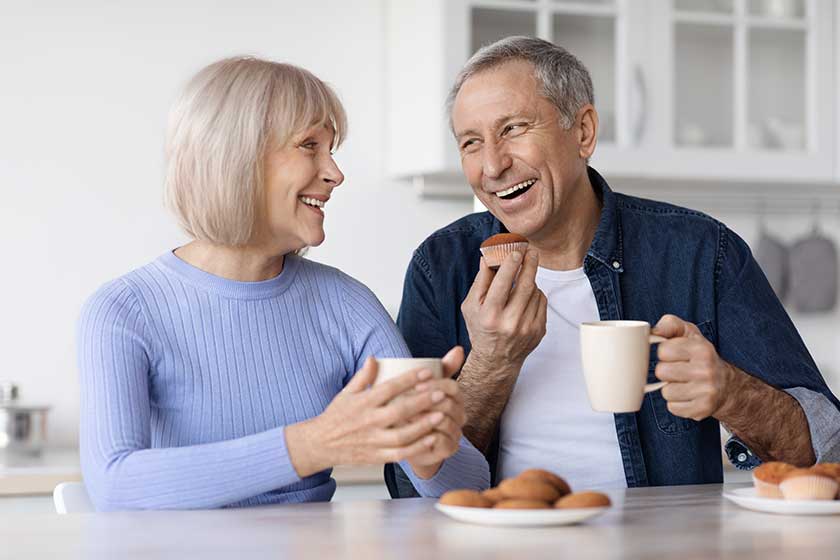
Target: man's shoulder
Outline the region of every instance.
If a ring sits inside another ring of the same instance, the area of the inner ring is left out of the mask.
[[[622,216],[641,223],[656,226],[661,226],[665,224],[677,226],[681,225],[687,228],[695,228],[705,226],[711,229],[719,230],[726,227],[720,221],[702,212],[688,208],[661,201],[632,196],[616,192],[614,194],[616,202],[616,207]]]
[[[490,212],[486,211],[467,215],[435,231],[424,240],[415,252],[427,257],[439,256],[443,254],[454,256],[461,254],[467,254],[477,251],[481,243],[488,237],[499,231],[500,224]]]

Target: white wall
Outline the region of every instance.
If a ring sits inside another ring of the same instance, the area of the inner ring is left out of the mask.
[[[26,398],[54,405],[50,439],[58,444],[73,444],[77,438],[78,388],[74,346],[75,321],[82,302],[101,283],[145,263],[185,240],[161,205],[162,143],[167,109],[191,73],[215,59],[236,54],[254,54],[302,65],[336,86],[350,115],[350,136],[337,158],[347,178],[327,208],[327,241],[309,257],[335,265],[368,284],[392,312],[399,304],[403,274],[413,248],[430,232],[470,211],[470,203],[419,201],[408,185],[387,180],[384,174],[384,0],[257,1],[151,0],[140,2],[43,0],[5,3],[0,20],[0,250],[3,264],[0,276],[0,377],[18,381]]]

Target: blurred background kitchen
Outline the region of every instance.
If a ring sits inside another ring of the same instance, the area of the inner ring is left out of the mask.
[[[574,52],[591,70],[601,122],[600,142],[592,163],[618,191],[665,200],[709,212],[750,242],[834,392],[840,391],[840,332],[838,328],[836,243],[840,242],[840,71],[840,11],[831,0],[411,0],[208,1],[0,0],[0,247],[2,251],[0,345],[4,378],[19,386],[19,403],[49,407],[47,452],[38,459],[0,453],[0,493],[21,491],[23,477],[45,472],[55,479],[70,477],[78,431],[78,386],[74,346],[75,324],[82,302],[101,284],[174,248],[185,239],[162,205],[163,137],[168,108],[190,75],[209,62],[231,55],[252,54],[301,65],[333,84],[347,107],[351,133],[336,157],[347,178],[327,209],[327,242],[309,252],[309,258],[337,266],[367,284],[395,316],[399,305],[404,272],[413,249],[432,231],[474,210],[471,192],[461,176],[456,148],[445,123],[443,101],[455,72],[479,46],[511,34],[543,37]],[[49,486],[53,481],[41,477],[28,488]]]

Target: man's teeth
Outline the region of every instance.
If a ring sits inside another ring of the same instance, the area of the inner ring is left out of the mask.
[[[319,200],[313,198],[305,197],[300,197],[300,200],[304,203],[308,205],[320,208],[323,208],[325,203]]]
[[[494,193],[499,197],[504,197],[509,195],[519,190],[529,187],[535,183],[537,179],[530,179],[513,186],[508,189]]]

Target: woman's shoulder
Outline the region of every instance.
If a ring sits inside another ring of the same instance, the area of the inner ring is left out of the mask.
[[[149,277],[162,274],[155,260],[142,266],[120,276],[107,281],[98,287],[85,301],[82,307],[82,316],[90,315],[91,313],[112,315],[119,314],[136,314],[140,312],[142,286],[147,283]]]
[[[317,286],[317,289],[332,292],[337,292],[344,301],[348,300],[366,304],[374,304],[381,307],[381,303],[371,289],[367,287],[364,283],[345,272],[335,267],[301,257],[295,257],[300,259],[300,269],[303,277]]]

